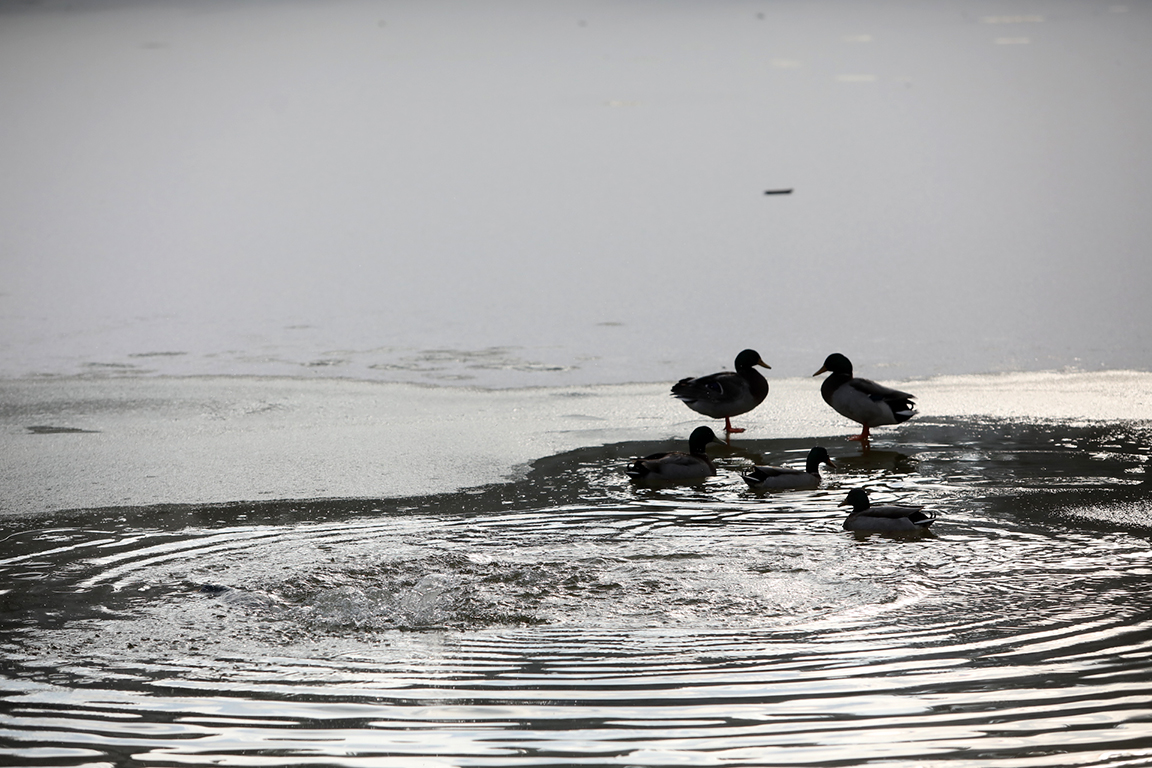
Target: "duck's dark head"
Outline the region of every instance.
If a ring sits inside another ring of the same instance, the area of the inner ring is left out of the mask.
[[[768,369],[772,368],[764,362],[757,351],[750,349],[745,349],[736,356],[735,361],[735,367],[738,371],[748,369],[754,366],[760,366]]]
[[[829,372],[837,374],[845,374],[851,378],[853,370],[852,364],[848,358],[842,354],[838,353],[832,353],[826,359],[822,367],[812,376],[817,376]]]
[[[807,458],[807,463],[811,466],[815,467],[822,463],[832,468],[836,468],[827,451],[823,446],[814,446],[811,450]]]
[[[852,505],[852,512],[859,512],[869,508],[870,502],[866,491],[860,487],[849,491],[844,501],[838,506]]]
[[[689,438],[689,452],[692,454],[702,454],[709,443],[715,442],[719,443],[723,442],[716,435],[711,428],[704,426],[696,428],[691,434]]]

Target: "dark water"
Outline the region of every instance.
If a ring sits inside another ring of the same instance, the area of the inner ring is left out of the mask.
[[[680,765],[1152,765],[1152,504],[1147,426],[924,418],[905,426],[897,451],[827,441],[840,466],[818,491],[759,494],[745,489],[734,471],[754,459],[800,461],[811,440],[746,440],[719,458],[724,473],[698,485],[635,489],[619,472],[626,458],[657,446],[639,442],[588,448],[538,461],[521,481],[461,493],[404,500],[114,509],[59,514],[36,530],[5,520],[0,552],[4,664],[0,684],[0,763],[18,765],[174,764],[396,766]],[[842,532],[844,489],[866,485],[875,499],[930,505],[941,514],[932,536],[914,540]]]

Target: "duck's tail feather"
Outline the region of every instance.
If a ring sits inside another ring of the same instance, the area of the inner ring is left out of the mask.
[[[936,514],[931,512],[916,511],[907,517],[913,523],[919,527],[929,527],[936,519]]]
[[[906,402],[904,403],[898,403],[890,404],[896,423],[902,423],[910,419],[918,413],[918,412],[911,403]]]

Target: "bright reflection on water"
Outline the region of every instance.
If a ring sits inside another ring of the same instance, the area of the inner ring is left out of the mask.
[[[459,766],[576,765],[957,765],[1152,765],[1152,599],[1149,595],[1148,434],[1126,426],[924,420],[906,426],[902,452],[829,445],[840,467],[819,491],[760,494],[747,490],[732,470],[693,487],[633,488],[620,472],[626,458],[655,447],[637,443],[586,449],[542,460],[519,483],[399,502],[274,503],[261,506],[114,510],[7,536],[0,547],[4,594],[3,756],[10,763]],[[854,536],[841,530],[844,489],[864,485],[876,499],[929,504],[942,514],[933,536],[917,539]],[[745,441],[718,460],[727,471],[760,459],[801,461],[807,441]]]

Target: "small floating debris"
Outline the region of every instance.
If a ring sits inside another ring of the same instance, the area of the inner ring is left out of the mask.
[[[59,434],[82,433],[98,433],[98,430],[92,430],[77,428],[48,425],[39,425],[35,426],[30,426],[26,427],[29,433],[36,434]]]
[[[793,190],[791,187],[787,189],[775,189],[765,190],[764,195],[785,195],[792,194]]]

